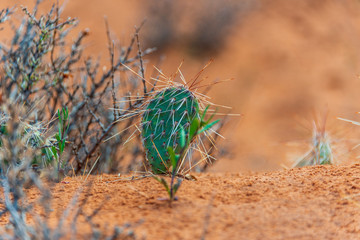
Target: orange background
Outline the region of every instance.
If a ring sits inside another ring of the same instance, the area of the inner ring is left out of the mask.
[[[336,160],[340,162],[350,162],[355,160],[356,151],[349,151],[359,142],[357,133],[360,129],[337,119],[341,117],[360,120],[355,112],[360,111],[360,81],[358,76],[360,72],[360,1],[305,0],[293,1],[280,0],[272,1],[218,1],[212,0],[188,1],[172,1],[126,0],[71,0],[67,2],[63,17],[77,17],[80,21],[78,30],[89,28],[90,34],[85,55],[101,56],[105,61],[108,57],[104,16],[107,16],[112,32],[124,46],[128,43],[134,31],[134,26],[147,19],[141,33],[143,47],[158,47],[158,51],[150,57],[147,65],[148,75],[153,71],[152,65],[157,65],[160,58],[166,56],[160,67],[167,76],[174,73],[183,59],[182,71],[186,78],[190,79],[212,58],[216,59],[204,74],[209,80],[234,78],[235,80],[214,86],[208,94],[216,103],[233,107],[232,113],[242,113],[243,117],[232,117],[223,134],[228,139],[223,143],[233,153],[221,159],[213,166],[212,171],[266,170],[281,168],[281,164],[289,166],[291,162],[306,152],[311,142],[312,124],[315,114],[329,112],[327,128],[333,144]],[[202,36],[216,44],[212,49],[202,49],[202,42],[197,43],[193,41]],[[30,7],[29,1],[2,0],[0,7],[25,4]],[[1,41],[8,38],[5,30],[1,34]],[[41,8],[50,6],[50,1],[45,1]]]

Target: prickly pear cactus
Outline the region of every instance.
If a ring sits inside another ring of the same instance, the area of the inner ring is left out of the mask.
[[[142,117],[141,126],[142,124],[142,140],[145,148],[147,159],[152,169],[155,174],[167,173],[171,164],[167,150],[168,146],[172,146],[175,150],[179,143],[179,131],[182,127],[187,135],[188,134],[190,125],[194,118],[199,118],[198,101],[192,93],[192,92],[183,87],[169,87],[156,94],[150,101]]]

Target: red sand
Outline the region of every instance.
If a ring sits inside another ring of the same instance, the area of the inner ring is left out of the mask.
[[[360,164],[349,166],[319,166],[263,173],[231,174],[218,174],[212,173],[196,175],[198,181],[184,181],[178,193],[179,200],[170,207],[167,202],[157,199],[167,196],[161,185],[152,178],[139,180],[110,182],[119,179],[116,175],[91,176],[87,181],[95,181],[91,190],[87,195],[89,200],[84,210],[89,214],[101,204],[106,197],[110,197],[94,220],[102,230],[106,226],[110,234],[110,227],[117,224],[132,223],[141,220],[145,221],[134,229],[138,237],[144,236],[148,239],[200,239],[204,231],[204,227],[208,221],[206,239],[360,239]],[[61,214],[83,182],[81,177],[64,179],[69,184],[59,183],[53,189],[54,201],[53,205],[54,213],[51,221],[56,222],[55,216]],[[87,231],[79,220],[79,230],[83,232]],[[30,190],[30,195],[37,195]],[[3,218],[2,223],[7,220]]]

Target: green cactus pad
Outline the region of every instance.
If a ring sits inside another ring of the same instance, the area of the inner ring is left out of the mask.
[[[183,87],[169,87],[156,94],[149,102],[143,115],[141,123],[142,127],[142,141],[145,148],[147,159],[152,169],[155,174],[167,173],[170,166],[170,162],[167,149],[170,145],[174,150],[179,144],[179,131],[182,127],[187,135],[190,125],[194,118],[199,118],[199,110],[198,101],[191,91]]]

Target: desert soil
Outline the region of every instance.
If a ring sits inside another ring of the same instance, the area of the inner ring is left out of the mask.
[[[197,181],[184,181],[178,193],[179,199],[170,206],[168,202],[160,199],[166,197],[166,193],[160,184],[151,178],[147,178],[139,180],[124,180],[127,176],[105,175],[90,176],[86,182],[93,182],[92,188],[82,192],[88,197],[88,201],[84,208],[85,212],[89,214],[104,203],[100,212],[93,219],[98,227],[109,232],[112,226],[128,223],[135,224],[133,229],[138,237],[144,236],[148,239],[199,239],[203,236],[207,239],[360,239],[360,164],[346,166],[318,166],[270,172],[256,173],[208,173],[196,175]],[[75,194],[84,184],[84,179],[80,177],[68,178],[54,186],[52,191],[54,196],[53,205],[54,214],[50,220],[55,225],[57,217],[61,215]],[[78,228],[85,238],[89,229],[84,227],[80,219]],[[37,192],[30,189],[29,194],[30,198],[38,198]],[[1,218],[1,223],[5,224],[8,218]],[[63,232],[71,226],[63,227]]]

